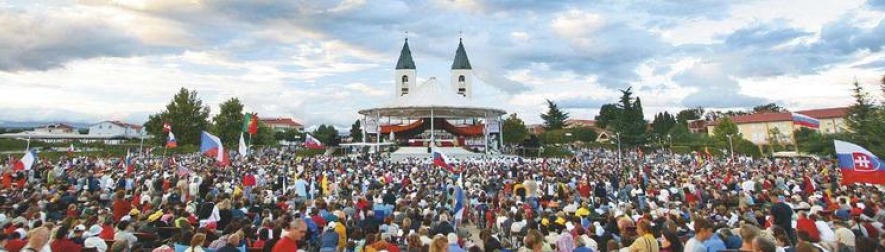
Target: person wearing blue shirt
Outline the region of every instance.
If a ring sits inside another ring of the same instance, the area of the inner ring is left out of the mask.
[[[710,237],[710,238],[703,242],[704,246],[706,246],[708,252],[714,252],[727,249],[724,242],[721,238],[719,234],[715,233]]]

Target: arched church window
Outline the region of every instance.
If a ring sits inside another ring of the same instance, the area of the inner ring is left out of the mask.
[[[464,81],[465,83],[465,79],[466,79],[464,75],[460,75],[458,78],[458,81],[463,83]]]
[[[407,83],[409,80],[408,76],[407,75],[403,75],[402,77],[402,81],[403,83]]]

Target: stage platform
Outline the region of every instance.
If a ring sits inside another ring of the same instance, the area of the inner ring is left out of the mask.
[[[427,147],[399,147],[396,151],[390,154],[391,161],[401,161],[410,158],[430,158],[430,154]],[[455,159],[468,158],[481,157],[490,156],[483,153],[476,153],[468,151],[460,147],[435,147],[445,154],[446,157]]]

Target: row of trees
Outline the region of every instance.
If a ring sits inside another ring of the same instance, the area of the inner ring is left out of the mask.
[[[147,133],[153,136],[152,140],[154,144],[161,145],[166,142],[166,135],[163,131],[163,123],[169,123],[179,145],[200,145],[200,132],[206,130],[219,137],[224,145],[230,147],[237,146],[243,127],[244,114],[243,110],[244,106],[238,98],[232,98],[220,104],[220,112],[209,120],[210,108],[199,99],[197,91],[181,88],[178,93],[174,95],[170,102],[163,111],[150,115],[144,125]],[[250,137],[250,143],[254,145],[275,145],[277,141],[273,130],[259,122],[258,133]]]

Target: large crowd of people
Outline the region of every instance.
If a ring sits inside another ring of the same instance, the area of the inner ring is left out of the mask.
[[[196,154],[140,157],[126,164],[121,159],[86,157],[65,157],[55,160],[39,159],[31,170],[17,170],[14,158],[6,157],[0,180],[0,248],[11,252],[132,251],[204,252],[267,251],[373,252],[378,251],[440,252],[477,251],[668,251],[672,252],[737,251],[885,251],[885,201],[881,201],[885,188],[878,185],[840,185],[838,170],[831,160],[725,157],[703,160],[694,155],[671,154],[666,150],[621,153],[603,149],[574,149],[574,158],[550,159],[501,156],[450,161],[459,173],[436,167],[429,157],[396,161],[380,156],[340,157],[297,157],[297,150],[265,148],[244,157],[233,156],[229,166],[217,166],[213,159]]]

